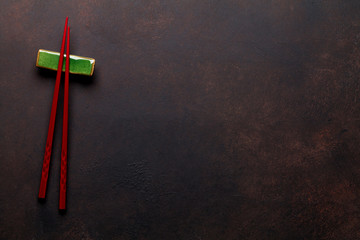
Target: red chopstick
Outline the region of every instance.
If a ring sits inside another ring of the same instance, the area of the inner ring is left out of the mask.
[[[64,50],[66,34],[68,21],[68,17],[67,16],[65,23],[64,31],[60,53],[59,62],[58,66],[55,86],[52,104],[50,119],[47,138],[46,145],[45,153],[43,162],[42,173],[39,192],[38,198],[44,199],[46,194],[46,189],[49,172],[49,167],[51,155],[52,147],[53,137],[55,122],[56,112],[58,99],[60,83],[61,76],[63,63]]]
[[[64,100],[63,123],[63,128],[62,143],[61,160],[60,183],[59,207],[60,210],[65,210],[66,208],[66,193],[67,171],[67,148],[68,126],[68,109],[69,87],[69,58],[70,52],[69,48],[70,36],[70,27],[68,27],[67,32],[67,49],[66,54],[65,73],[64,96]]]

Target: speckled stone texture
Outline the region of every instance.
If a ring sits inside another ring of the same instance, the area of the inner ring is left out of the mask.
[[[2,0],[0,7],[0,239],[142,239],[227,240],[290,239],[353,240],[360,238],[360,0],[138,0],[104,1],[93,0],[51,1],[29,0],[8,1]],[[50,175],[46,203],[38,203],[37,197],[56,72],[36,69],[35,64],[37,50],[41,48],[59,51],[64,21],[67,15],[71,29],[71,54],[96,58],[96,69],[92,78],[72,75],[70,80],[68,210],[63,216],[58,211],[58,202],[62,117],[62,89],[60,94]]]

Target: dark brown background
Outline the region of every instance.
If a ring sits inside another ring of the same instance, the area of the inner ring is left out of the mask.
[[[0,77],[0,147],[0,239],[290,239],[360,239],[360,82],[360,2],[356,0],[291,0],[191,0],[49,1],[21,0],[17,1],[0,1]],[[58,211],[59,170],[62,120],[62,101],[59,107],[51,169],[46,204],[38,203],[37,197],[56,72],[40,70],[34,66],[38,48],[59,51],[64,21],[67,15],[71,28],[71,53],[96,58],[95,74],[92,78],[72,76],[70,87],[68,212],[61,216]]]

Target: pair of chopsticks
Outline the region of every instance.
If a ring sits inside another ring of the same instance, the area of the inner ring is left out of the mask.
[[[64,100],[63,123],[62,141],[61,160],[60,187],[59,202],[59,210],[66,210],[66,199],[67,165],[67,148],[68,126],[68,109],[69,87],[69,57],[70,27],[68,27],[68,18],[67,16],[65,23],[64,31],[59,59],[54,92],[49,125],[46,144],[45,153],[43,162],[41,179],[39,192],[38,199],[45,199],[46,190],[49,172],[49,168],[52,149],[53,138],[57,106],[59,91],[61,77],[63,65],[64,52],[66,36],[67,36],[66,47],[65,77],[64,92]]]

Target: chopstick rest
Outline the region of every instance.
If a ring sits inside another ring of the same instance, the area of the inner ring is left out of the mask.
[[[69,72],[72,74],[77,74],[91,76],[93,75],[95,64],[95,59],[91,58],[78,56],[74,55],[70,55],[70,65]],[[58,52],[51,51],[42,49],[39,49],[37,56],[36,65],[37,67],[44,68],[52,70],[57,70],[60,53]],[[63,65],[62,71],[65,72],[65,62]]]

